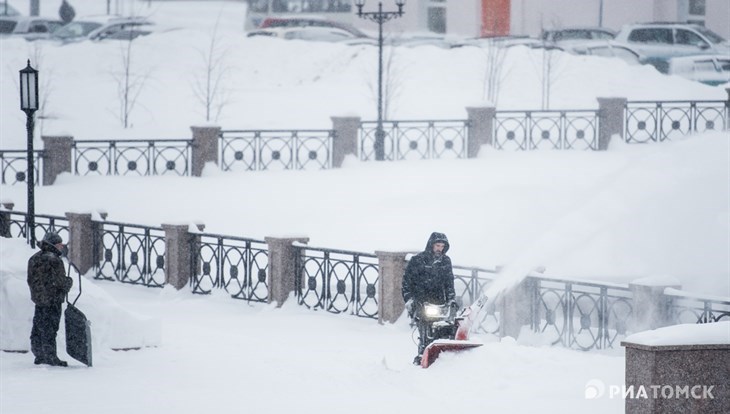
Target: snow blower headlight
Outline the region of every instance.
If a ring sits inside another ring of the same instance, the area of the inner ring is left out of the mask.
[[[424,307],[424,316],[427,318],[439,318],[444,316],[444,311],[442,306],[436,305],[426,304]]]

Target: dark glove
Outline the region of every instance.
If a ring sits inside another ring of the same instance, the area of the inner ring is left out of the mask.
[[[66,285],[66,291],[68,292],[71,288],[73,285],[73,279],[69,277],[65,277]]]

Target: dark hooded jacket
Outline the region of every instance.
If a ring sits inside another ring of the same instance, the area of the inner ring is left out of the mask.
[[[451,260],[446,254],[450,246],[446,234],[435,232],[430,236],[424,251],[412,257],[408,264],[403,278],[402,291],[404,302],[412,299],[416,302],[427,302],[437,304],[443,304],[455,298],[454,279]],[[437,242],[443,242],[445,246],[441,256],[436,256],[433,252],[433,245]]]
[[[47,306],[61,304],[72,285],[72,279],[66,276],[63,262],[61,258],[61,253],[55,246],[45,242],[40,242],[40,250],[28,260],[28,284],[30,289],[32,301],[39,306]]]

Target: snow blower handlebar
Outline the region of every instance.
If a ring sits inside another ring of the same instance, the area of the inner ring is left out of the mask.
[[[67,274],[69,278],[71,273],[72,267],[75,271],[77,275],[78,273],[78,284],[79,290],[78,294],[74,300],[73,302],[69,302],[68,297],[68,292],[66,295],[66,301],[74,307],[76,303],[80,296],[82,292],[81,278],[81,274],[77,266],[75,265],[69,260],[68,263],[68,269]]]

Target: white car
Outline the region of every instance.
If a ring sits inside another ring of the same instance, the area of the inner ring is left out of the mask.
[[[311,26],[309,27],[279,27],[255,30],[248,33],[247,37],[271,37],[290,40],[303,40],[312,41],[335,42],[342,42],[360,38],[347,31],[332,27],[317,27]]]
[[[666,58],[674,56],[680,56],[698,54],[711,54],[730,55],[730,45],[725,39],[708,29],[699,25],[683,23],[646,23],[626,25],[618,32],[615,38],[616,42],[628,46],[646,58]]]
[[[76,19],[60,28],[50,38],[65,43],[71,43],[86,40],[92,40],[97,41],[112,38],[120,38],[120,32],[122,32],[122,39],[130,40],[138,36],[150,33],[152,23],[144,18],[140,17],[94,16]]]
[[[665,65],[655,65],[661,72],[672,75],[677,75],[689,79],[713,86],[724,84],[730,82],[730,56],[726,55],[694,55],[686,56],[674,57],[667,59]]]
[[[629,64],[635,65],[641,63],[641,56],[630,48],[616,43],[612,41],[592,41],[580,42],[576,41],[563,45],[566,52],[578,55],[586,55],[616,58],[620,59]]]
[[[59,19],[53,19],[38,17],[12,16],[0,16],[0,35],[4,35],[22,37],[29,41],[49,38],[56,30],[65,24]]]

